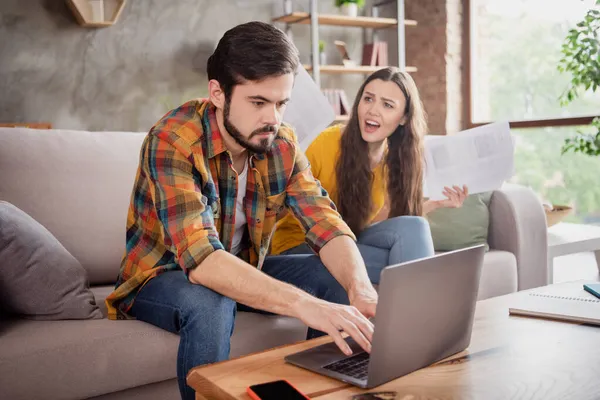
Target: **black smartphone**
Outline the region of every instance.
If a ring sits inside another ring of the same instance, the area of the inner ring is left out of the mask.
[[[251,398],[255,400],[310,400],[307,396],[303,394],[286,380],[279,380],[255,385],[253,385],[247,388],[247,391]]]

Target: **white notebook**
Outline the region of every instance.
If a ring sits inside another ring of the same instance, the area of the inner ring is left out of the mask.
[[[600,300],[583,289],[583,284],[588,282],[571,282],[565,284],[553,285],[536,289],[521,293],[518,299],[514,303],[513,307],[509,308],[509,314],[514,315],[537,317],[597,325],[600,325]]]

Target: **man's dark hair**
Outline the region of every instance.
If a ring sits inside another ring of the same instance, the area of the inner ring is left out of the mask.
[[[279,76],[291,73],[295,74],[299,63],[298,50],[287,36],[279,29],[267,23],[255,21],[239,25],[227,31],[220,40],[214,53],[209,57],[207,65],[208,79],[218,81],[226,97],[230,99],[233,87],[246,81],[260,81],[266,78]]]

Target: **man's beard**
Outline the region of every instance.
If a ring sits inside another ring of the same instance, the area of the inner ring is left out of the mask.
[[[268,151],[271,146],[273,141],[268,137],[260,140],[260,144],[254,144],[249,141],[254,137],[265,132],[273,132],[273,136],[277,136],[278,129],[276,126],[270,125],[254,130],[249,136],[248,138],[244,137],[238,129],[233,125],[229,119],[230,109],[230,101],[226,99],[223,112],[224,126],[227,131],[234,140],[242,147],[255,153],[263,154]]]

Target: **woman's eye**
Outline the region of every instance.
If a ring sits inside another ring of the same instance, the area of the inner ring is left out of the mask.
[[[364,97],[364,100],[367,102],[371,102],[372,100],[372,98],[368,96]]]
[[[393,105],[389,103],[385,103],[385,107],[389,108],[393,108]]]
[[[253,103],[256,107],[260,107],[264,105],[264,102],[263,102],[257,101],[259,102],[253,102]]]

